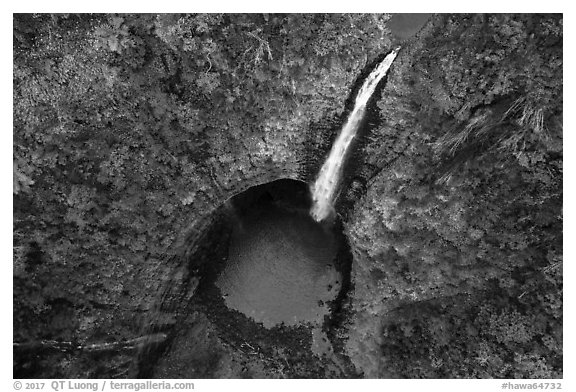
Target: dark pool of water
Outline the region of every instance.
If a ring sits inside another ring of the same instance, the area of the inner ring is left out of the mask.
[[[180,312],[181,316],[169,331],[170,337],[162,346],[139,353],[138,377],[191,378],[208,378],[230,374],[245,377],[283,376],[290,378],[330,378],[359,376],[344,351],[347,321],[351,311],[347,295],[352,288],[350,279],[352,256],[339,219],[335,218],[332,226],[320,225],[309,218],[310,199],[309,184],[291,179],[283,179],[252,187],[231,198],[215,213],[213,223],[207,228],[195,250],[186,257],[194,275],[200,278],[199,284]],[[221,372],[221,367],[233,373]],[[173,308],[169,300],[167,310]]]
[[[296,207],[279,200],[266,199],[255,204],[235,220],[229,247],[228,261],[216,282],[228,307],[239,311],[268,328],[281,324],[292,326],[303,323],[320,324],[329,312],[328,303],[336,298],[340,290],[342,277],[335,267],[335,260],[338,248],[333,234],[330,228],[322,226],[311,219],[306,208]]]

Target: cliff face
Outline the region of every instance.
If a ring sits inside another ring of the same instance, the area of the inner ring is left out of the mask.
[[[230,349],[206,308],[186,308],[201,279],[194,260],[208,245],[206,233],[220,217],[225,201],[250,187],[286,177],[311,182],[349,108],[351,94],[368,65],[393,46],[386,15],[128,15],[84,16],[16,15],[14,25],[14,341],[36,349],[15,349],[15,375],[22,377],[110,377],[135,376],[134,357],[154,352],[155,340],[173,339],[171,345],[184,351],[159,359],[155,376],[203,377],[340,376],[354,372],[325,366],[325,373],[280,371],[281,365],[254,360],[248,374],[242,362],[264,355]],[[382,91],[377,91],[363,136],[353,156],[339,206],[353,255],[352,288],[344,310],[347,327],[339,331],[356,372],[372,377],[557,377],[561,370],[562,39],[561,16],[460,16],[436,16],[418,37],[405,44]],[[34,347],[41,339],[103,345],[145,336],[153,337],[95,355]],[[273,354],[298,363],[296,355]],[[182,354],[192,341],[198,350]],[[300,366],[315,365],[309,356]],[[195,365],[179,370],[184,360]],[[167,338],[165,332],[179,330]]]

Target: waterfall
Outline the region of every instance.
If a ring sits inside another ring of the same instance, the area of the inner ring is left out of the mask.
[[[319,173],[318,177],[311,187],[312,199],[312,207],[310,211],[311,216],[317,221],[321,221],[328,217],[333,210],[333,205],[335,194],[339,184],[345,156],[364,116],[367,104],[380,80],[386,75],[389,68],[396,57],[400,46],[389,53],[385,58],[370,74],[360,89],[356,98],[353,110],[348,117],[329,154]]]

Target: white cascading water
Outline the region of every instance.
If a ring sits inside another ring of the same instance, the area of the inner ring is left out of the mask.
[[[334,197],[341,177],[343,165],[346,153],[355,135],[364,116],[367,103],[382,78],[386,75],[400,48],[400,46],[387,55],[385,58],[368,77],[360,89],[356,98],[354,107],[345,124],[335,142],[325,162],[322,167],[316,180],[311,187],[312,203],[310,214],[316,221],[320,222],[329,216],[333,210]]]

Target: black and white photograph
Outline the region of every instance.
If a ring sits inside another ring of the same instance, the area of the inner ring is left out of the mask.
[[[12,152],[13,156],[12,233],[12,381],[14,389],[89,390],[92,386],[129,390],[195,389],[194,379],[372,379],[385,380],[498,379],[491,389],[569,389],[563,386],[563,13],[143,13],[134,13],[12,13]],[[67,380],[65,384],[33,383],[34,379]]]

